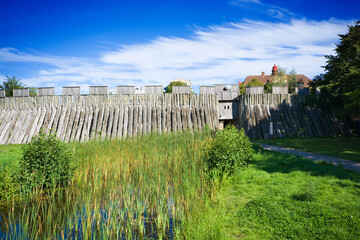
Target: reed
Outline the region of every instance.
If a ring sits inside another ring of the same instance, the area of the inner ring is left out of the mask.
[[[1,226],[5,226],[6,238],[49,239],[125,239],[136,238],[177,239],[185,237],[182,232],[183,223],[196,206],[205,200],[210,186],[206,178],[204,160],[205,156],[204,145],[210,137],[209,131],[204,131],[147,135],[140,138],[131,138],[124,140],[108,140],[92,141],[84,143],[74,143],[70,145],[74,152],[79,166],[67,188],[55,189],[49,194],[42,196],[41,189],[35,194],[27,196],[26,200],[20,203],[14,203],[6,211],[2,211]]]

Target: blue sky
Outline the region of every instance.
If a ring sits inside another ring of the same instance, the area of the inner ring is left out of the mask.
[[[128,1],[60,1],[0,0],[0,81],[6,75],[20,77],[27,86],[41,87],[48,86],[56,87],[56,92],[61,93],[61,86],[82,86],[82,92],[87,93],[89,85],[108,85],[111,90],[118,85],[136,85],[161,84],[165,86],[172,80],[179,78],[189,78],[196,90],[199,85],[207,85],[217,83],[236,83],[244,80],[246,76],[259,74],[263,71],[269,74],[274,63],[312,78],[323,71],[321,67],[326,63],[323,55],[332,54],[339,35],[347,32],[347,26],[359,20],[360,1],[351,0],[335,1],[308,1],[222,0],[142,1],[138,0]]]

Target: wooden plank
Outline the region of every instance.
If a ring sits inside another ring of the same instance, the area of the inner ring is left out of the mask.
[[[149,106],[145,105],[143,107],[143,127],[142,134],[145,135],[148,133],[148,121],[147,116],[148,118],[148,107]]]
[[[123,128],[122,137],[124,140],[127,136],[128,129],[129,115],[129,107],[126,106],[124,110],[124,119]]]
[[[103,120],[104,118],[105,108],[102,106],[99,107],[99,112],[97,122],[95,135],[95,139],[97,139],[101,137],[102,133]]]
[[[134,120],[133,123],[134,121],[133,126],[133,136],[137,136],[138,130],[138,122],[139,114],[139,110],[138,106],[135,106],[134,109],[134,117],[133,115]]]
[[[22,143],[23,144],[28,143],[29,140],[30,142],[30,138],[29,138],[32,126],[33,125],[35,120],[36,120],[36,116],[38,111],[37,109],[33,109],[31,112],[31,114],[29,120],[25,129],[26,129],[26,131],[23,138]]]
[[[104,116],[102,121],[101,132],[101,139],[104,139],[109,137],[109,135],[107,135],[108,130],[106,129],[108,129],[108,125],[110,114],[110,107],[108,106],[106,106],[104,112]]]
[[[260,108],[258,104],[257,104],[255,105],[254,106],[254,110],[256,122],[255,124],[256,128],[256,138],[261,139],[263,138],[262,131],[261,121],[262,119],[261,120]]]
[[[18,110],[14,110],[10,116],[9,118],[9,122],[5,125],[5,127],[2,132],[0,136],[0,143],[1,145],[6,144],[7,140],[8,140],[11,133],[18,117],[20,115],[20,111]]]
[[[21,144],[26,136],[28,128],[32,121],[33,113],[32,115],[33,110],[31,109],[27,109],[25,110],[25,114],[24,123],[22,124],[21,131],[19,133],[19,137],[17,143],[17,144]]]
[[[125,110],[127,111],[122,105],[119,109],[119,118],[118,123],[117,138],[120,139],[123,137],[123,131],[124,131],[123,129],[125,117]]]
[[[94,110],[93,108],[93,115],[91,124],[90,133],[90,139],[95,139],[97,126],[98,120],[100,109],[97,107],[96,106]]]
[[[171,109],[171,128],[173,132],[176,132],[177,130],[177,116],[176,111],[174,105]]]
[[[37,135],[39,132],[43,124],[46,113],[48,109],[49,108],[44,108],[46,107],[42,108],[40,117],[39,118],[34,134],[35,135]]]
[[[82,136],[83,136],[86,134],[87,134],[88,137],[89,132],[85,133],[85,131],[83,130],[87,129],[87,121],[86,112],[87,112],[86,108],[82,107],[78,107],[76,113],[74,125],[73,125],[74,127],[71,132],[71,136],[70,141],[73,142],[79,142]]]
[[[155,133],[157,129],[156,128],[157,124],[156,123],[156,107],[152,107],[151,110],[151,133]]]
[[[143,107],[141,106],[139,106],[138,112],[139,110],[138,119],[138,129],[137,131],[139,136],[141,136],[143,133]]]
[[[133,106],[129,106],[128,114],[129,112],[128,121],[128,125],[127,129],[128,128],[127,132],[128,137],[132,137],[133,136],[134,120],[133,121],[134,113],[134,108]]]
[[[62,107],[56,107],[56,109],[54,119],[52,124],[49,130],[54,133],[57,133],[58,126],[60,118],[62,111]]]
[[[77,132],[80,130],[80,134],[81,133],[82,126],[84,122],[85,118],[84,113],[85,113],[84,109],[80,107],[76,107],[76,110],[75,115],[73,121],[71,132],[71,134],[67,140],[69,141],[67,142],[74,142],[76,139]],[[80,121],[82,121],[82,123],[81,127],[78,125],[80,125]],[[81,129],[79,129],[80,127]]]
[[[31,130],[30,132],[28,141],[30,142],[31,138],[35,136],[38,123],[42,112],[41,109],[38,109],[35,120],[34,121],[32,127],[31,125]]]
[[[72,107],[71,110],[67,123],[64,135],[63,141],[65,142],[69,142],[70,140],[71,135],[74,123],[77,110],[76,107]]]
[[[113,140],[117,138],[118,127],[119,119],[119,113],[120,111],[119,106],[115,106],[114,109],[114,113],[113,124],[112,128],[111,139]]]
[[[261,116],[261,124],[263,132],[262,134],[264,138],[264,139],[268,139],[270,134],[269,123],[268,118],[267,111],[265,107],[265,105],[259,105]]]
[[[324,136],[324,132],[323,134],[322,129],[319,124],[319,121],[316,115],[311,108],[307,107],[306,110],[307,115],[308,113],[309,118],[314,126],[314,128],[316,135],[314,136]]]
[[[16,122],[14,125],[13,129],[10,134],[9,138],[5,144],[18,144],[19,142],[19,135],[23,125],[24,125],[24,121],[26,121],[27,113],[27,111],[22,109],[22,110],[18,111],[20,112],[18,118],[17,117]],[[20,142],[21,144],[21,141]]]
[[[64,124],[65,119],[68,114],[69,110],[68,108],[64,107],[61,111],[60,120],[59,118],[59,123],[57,131],[57,136],[61,139],[62,134],[63,130]]]
[[[82,131],[78,133],[77,131],[77,133],[75,141],[80,141],[82,142],[87,141],[90,139],[91,135],[91,130],[94,114],[95,109],[91,106],[85,108],[84,118],[84,123]]]

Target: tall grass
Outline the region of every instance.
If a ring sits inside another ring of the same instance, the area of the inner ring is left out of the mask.
[[[164,135],[153,134],[139,138],[133,138],[121,141],[93,141],[85,143],[75,143],[71,145],[79,165],[72,180],[67,188],[53,190],[51,194],[41,197],[41,190],[26,197],[27,201],[20,203],[14,203],[6,209],[1,209],[1,225],[8,238],[49,239],[63,239],[67,238],[80,239],[158,238],[182,238],[183,219],[195,209],[197,205],[204,201],[209,186],[204,171],[204,144],[211,135],[206,131],[198,132],[173,133]]]

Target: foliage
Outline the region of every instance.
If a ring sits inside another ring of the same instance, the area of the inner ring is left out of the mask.
[[[246,92],[246,87],[244,83],[240,84],[239,85],[239,93],[240,95],[244,95]]]
[[[13,89],[15,89],[24,88],[25,86],[21,81],[21,79],[17,79],[15,76],[11,78],[12,77],[6,76],[2,85],[0,85],[0,89],[5,91],[7,97],[13,96]]]
[[[253,79],[245,86],[250,87],[264,86],[264,83],[261,82],[257,79],[255,78]]]
[[[277,76],[272,76],[272,77],[271,81],[273,86],[287,86],[287,81],[286,70],[287,72],[286,68],[281,68],[283,67],[278,66],[278,71]]]
[[[1,166],[0,167],[0,201],[4,201],[9,200],[14,196],[18,189],[18,184],[17,184],[15,175],[14,171],[7,166],[5,165]]]
[[[225,174],[233,172],[234,168],[245,167],[252,158],[253,152],[252,145],[245,133],[244,129],[238,130],[235,126],[231,125],[227,125],[223,131],[217,132],[214,140],[209,143],[208,149],[208,155],[207,162],[210,170],[215,170],[215,172],[220,172],[220,174],[226,173]]]
[[[66,145],[57,138],[55,134],[50,133],[46,134],[42,129],[38,135],[33,137],[30,143],[24,146],[23,151],[23,155],[19,162],[20,173],[19,178],[20,181],[24,190],[30,190],[35,187],[45,188],[57,186],[62,186],[66,185],[72,176],[74,168],[74,161],[73,154],[68,149]]]
[[[320,87],[327,88],[331,94],[330,99],[332,104],[343,117],[347,117],[360,118],[360,99],[357,97],[360,90],[360,20],[353,26],[348,26],[348,33],[344,35],[340,35],[340,42],[336,46],[335,51],[336,55],[329,55],[325,56],[327,60],[326,66],[324,66],[325,70],[325,74],[316,78],[315,84]]]
[[[179,81],[174,81],[172,82],[168,85],[166,89],[166,93],[172,93],[172,87],[175,86],[185,86],[187,85],[183,82]]]
[[[30,87],[29,90],[29,95],[33,97],[33,96],[37,96],[37,92],[35,87]]]
[[[297,87],[296,75],[296,71],[294,69],[292,70],[291,70],[288,76],[288,89],[289,93],[294,93],[295,91],[295,87]]]
[[[267,82],[269,83],[265,84],[264,89],[264,93],[272,93],[272,87],[274,86],[273,82]]]
[[[9,97],[13,96],[13,89],[22,89],[26,87],[21,81],[21,79],[17,79],[15,76],[13,77],[6,76],[2,85],[0,85],[0,90],[5,90],[5,93],[7,97]],[[36,90],[36,88],[32,87],[30,87],[29,90],[29,95],[31,96],[35,96],[37,95]]]

